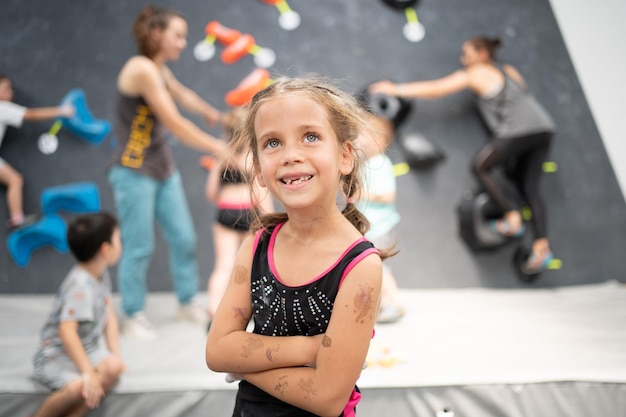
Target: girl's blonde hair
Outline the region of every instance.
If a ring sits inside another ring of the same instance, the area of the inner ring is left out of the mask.
[[[184,18],[180,13],[170,9],[149,5],[144,7],[134,21],[132,28],[132,33],[137,45],[140,54],[152,59],[159,51],[159,46],[154,40],[151,35],[152,30],[156,28],[162,30],[166,29],[171,19],[175,17]]]
[[[222,120],[222,125],[224,133],[225,138],[228,143],[235,142],[239,136],[239,132],[244,121],[245,121],[248,110],[247,106],[242,106],[238,107],[234,107],[229,111],[224,113]]]
[[[248,107],[247,116],[242,123],[236,143],[236,147],[247,147],[252,154],[253,165],[252,170],[254,175],[259,171],[258,158],[257,139],[254,128],[254,121],[259,108],[264,104],[274,98],[287,95],[296,95],[313,100],[325,109],[331,126],[341,146],[347,144],[353,149],[354,165],[350,173],[341,177],[341,188],[342,194],[346,201],[342,213],[362,235],[369,230],[370,224],[363,214],[356,208],[354,203],[360,196],[363,187],[361,175],[361,170],[362,161],[357,156],[355,151],[357,138],[363,134],[374,135],[375,131],[370,123],[367,110],[352,96],[333,86],[328,82],[315,77],[300,77],[279,79],[253,97]],[[262,228],[269,228],[287,220],[287,213],[273,213],[258,217],[252,227],[253,233]]]

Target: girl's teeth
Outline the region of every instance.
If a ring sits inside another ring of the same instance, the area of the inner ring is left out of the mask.
[[[288,179],[284,180],[285,184],[291,185],[292,184],[298,184],[307,181],[312,177],[310,176],[306,176],[308,177],[301,177],[297,179],[290,180]]]

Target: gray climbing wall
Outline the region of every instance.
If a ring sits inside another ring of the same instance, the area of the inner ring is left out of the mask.
[[[544,187],[549,213],[549,231],[554,252],[564,265],[560,270],[546,272],[533,286],[546,287],[596,282],[620,278],[626,266],[623,250],[626,244],[626,209],[605,151],[547,0],[457,0],[420,2],[417,13],[427,32],[420,43],[411,43],[401,35],[406,16],[375,0],[290,0],[290,6],[301,14],[301,26],[290,33],[278,27],[278,9],[257,0],[180,1],[155,3],[176,8],[189,19],[189,47],[179,61],[170,65],[179,79],[218,107],[226,110],[224,95],[255,68],[250,55],[231,65],[224,65],[217,56],[207,63],[195,60],[191,48],[204,37],[204,25],[215,18],[225,25],[253,35],[260,46],[274,49],[278,59],[270,70],[273,76],[317,73],[330,77],[349,91],[356,91],[373,80],[387,77],[399,81],[435,78],[457,69],[461,41],[475,34],[499,35],[505,43],[499,58],[517,66],[540,101],[549,109],[559,127],[551,158],[558,166],[557,172],[545,176]],[[390,261],[402,287],[520,287],[511,267],[512,245],[496,252],[474,254],[458,236],[455,209],[463,191],[476,185],[469,172],[469,161],[487,138],[476,116],[470,95],[463,93],[437,101],[420,101],[400,133],[418,132],[446,152],[446,160],[427,170],[414,170],[398,179],[401,226],[398,231],[400,254]],[[0,71],[13,77],[17,102],[29,106],[55,105],[73,87],[85,89],[90,107],[95,116],[111,120],[117,71],[135,51],[129,28],[143,1],[78,2],[63,0],[53,2],[5,0],[0,18]],[[31,123],[18,130],[10,129],[0,150],[0,155],[25,175],[25,211],[40,212],[40,194],[49,187],[84,181],[94,182],[100,190],[102,208],[113,211],[111,192],[104,175],[111,152],[111,140],[95,146],[61,130],[58,151],[44,156],[36,147],[37,136],[50,128],[51,123]],[[54,292],[72,263],[71,257],[48,247],[35,251],[27,268],[19,267],[4,248],[0,253],[0,293],[45,293]],[[210,228],[215,210],[204,200],[203,189],[206,173],[198,164],[201,154],[174,144],[174,154],[182,174],[198,235],[198,252],[203,286],[214,262]],[[171,289],[165,246],[159,237],[149,276],[149,290],[167,291]],[[400,163],[404,158],[398,147],[391,148],[392,159]],[[0,240],[6,249],[7,230],[0,227]],[[5,203],[0,203],[0,220],[8,217]]]

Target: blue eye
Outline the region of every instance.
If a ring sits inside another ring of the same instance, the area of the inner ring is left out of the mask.
[[[277,140],[275,139],[271,139],[266,142],[265,147],[266,148],[272,149],[277,148],[280,144],[281,143]]]
[[[317,134],[313,133],[307,133],[304,138],[305,141],[308,142],[314,142],[318,140],[319,140],[319,136]]]

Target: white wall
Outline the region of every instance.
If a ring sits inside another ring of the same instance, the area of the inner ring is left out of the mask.
[[[622,191],[622,195],[626,197],[626,23],[626,0],[550,0],[573,63],[608,153]]]

